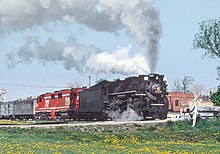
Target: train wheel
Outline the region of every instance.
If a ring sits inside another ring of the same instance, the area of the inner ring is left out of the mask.
[[[157,118],[157,114],[152,114],[151,117],[152,115],[152,120],[155,120]]]
[[[70,112],[68,112],[69,121],[74,120],[72,121],[76,121],[77,117],[76,118],[76,113]]]
[[[146,114],[143,114],[143,120],[155,120],[157,116],[157,115],[152,113],[150,114],[148,113],[149,114],[144,113]]]
[[[162,114],[157,115],[160,117],[158,118],[162,120],[167,119],[167,114],[164,113]]]

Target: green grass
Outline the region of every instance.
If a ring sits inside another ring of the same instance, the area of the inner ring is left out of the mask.
[[[220,120],[215,119],[211,121],[205,120],[201,120],[197,123],[196,127],[192,128],[191,122],[187,121],[169,122],[165,125],[151,126],[133,124],[135,125],[109,126],[86,126],[64,127],[59,127],[47,129],[43,128],[32,128],[28,129],[16,128],[0,128],[0,135],[0,153],[185,153],[220,153]]]
[[[0,125],[15,125],[28,124],[26,121],[17,121],[13,120],[15,121],[11,120],[0,120]]]

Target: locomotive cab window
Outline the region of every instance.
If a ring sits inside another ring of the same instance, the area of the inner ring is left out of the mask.
[[[74,93],[74,98],[77,98],[77,93]]]
[[[58,93],[58,98],[62,98],[62,93]]]
[[[55,97],[55,95],[53,94],[51,94],[51,99],[54,99]]]

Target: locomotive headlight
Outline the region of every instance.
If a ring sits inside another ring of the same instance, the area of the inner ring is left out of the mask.
[[[163,90],[162,86],[160,84],[157,83],[153,84],[151,88],[153,89],[151,91],[155,94],[162,94]]]
[[[162,92],[161,87],[157,87],[154,89],[154,93],[157,94],[161,94]]]

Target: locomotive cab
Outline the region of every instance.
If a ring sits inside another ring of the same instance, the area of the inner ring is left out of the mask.
[[[70,106],[70,110],[75,110],[73,111],[78,112],[79,106],[79,93],[83,91],[85,89],[83,88],[74,88],[76,89],[72,89],[70,95],[70,102],[71,102]]]

